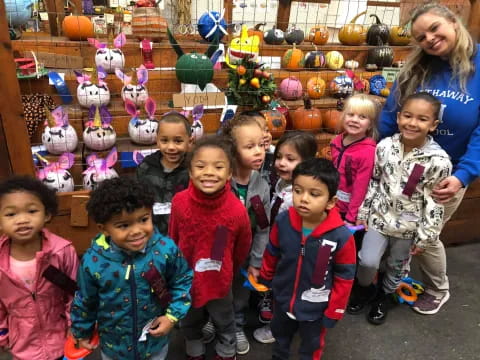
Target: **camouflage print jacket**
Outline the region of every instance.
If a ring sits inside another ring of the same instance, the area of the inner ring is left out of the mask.
[[[158,151],[148,156],[147,156],[137,169],[136,174],[138,179],[149,184],[154,193],[155,203],[153,210],[153,222],[163,236],[168,234],[168,225],[170,213],[171,201],[174,195],[188,187],[189,179],[188,170],[184,161],[176,168],[170,172],[166,172],[161,162],[162,154]]]

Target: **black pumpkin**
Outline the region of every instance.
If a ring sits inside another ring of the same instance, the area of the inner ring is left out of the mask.
[[[379,68],[388,67],[392,65],[394,57],[393,49],[389,46],[378,46],[368,50],[367,60],[367,64],[375,64]]]
[[[325,56],[323,52],[318,50],[317,46],[314,46],[315,50],[313,51],[308,52],[305,56],[304,63],[306,68],[315,69],[319,69],[325,66]]]
[[[283,43],[284,39],[284,33],[281,29],[277,29],[275,25],[274,25],[272,29],[269,30],[264,33],[264,39],[265,43],[272,45],[279,45]]]
[[[285,35],[285,39],[287,43],[291,45],[295,44],[297,45],[301,44],[304,40],[305,36],[303,30],[292,27],[293,28],[289,29]]]
[[[389,36],[390,31],[388,25],[381,23],[377,15],[371,13],[370,17],[375,17],[377,23],[372,24],[368,30],[366,42],[370,45],[377,46],[382,45],[387,43]]]

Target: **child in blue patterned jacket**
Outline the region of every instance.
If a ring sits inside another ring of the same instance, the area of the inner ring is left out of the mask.
[[[136,359],[165,360],[168,349],[168,334],[178,320],[185,316],[190,307],[190,290],[193,274],[182,254],[172,240],[154,231],[152,216],[153,196],[149,189],[135,180],[127,178],[117,178],[104,181],[92,194],[86,209],[98,225],[101,232],[93,241],[91,246],[83,256],[77,279],[79,288],[74,299],[71,312],[72,326],[71,330],[80,347],[93,349],[90,339],[96,325],[98,329],[103,360],[116,359]]]

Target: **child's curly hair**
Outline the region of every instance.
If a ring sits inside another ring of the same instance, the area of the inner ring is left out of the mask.
[[[233,168],[234,164],[233,152],[232,147],[232,143],[230,139],[225,136],[221,135],[207,135],[198,140],[195,144],[191,152],[187,156],[187,160],[188,168],[191,169],[191,162],[195,155],[200,149],[208,147],[209,148],[217,148],[223,151],[227,157],[231,169]]]
[[[3,196],[14,193],[23,192],[27,192],[37,197],[43,205],[47,214],[53,216],[57,213],[58,204],[55,190],[50,188],[41,181],[30,176],[15,176],[8,179],[0,184],[0,201]]]
[[[238,155],[237,150],[237,143],[235,135],[235,129],[242,126],[255,125],[259,127],[263,131],[262,127],[256,118],[256,116],[248,115],[244,115],[243,113],[237,116],[236,116],[229,121],[223,126],[221,130],[221,134],[227,137],[232,141],[233,145],[233,149],[235,157]]]
[[[124,211],[130,213],[143,207],[152,209],[154,202],[154,197],[148,185],[140,182],[134,178],[126,177],[114,178],[103,181],[91,194],[87,206],[87,210],[90,216],[92,216],[95,222],[99,224],[104,224],[110,220],[114,215],[120,214]]]

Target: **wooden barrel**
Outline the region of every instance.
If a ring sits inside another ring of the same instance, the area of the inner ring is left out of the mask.
[[[155,7],[138,7],[133,10],[132,19],[132,33],[140,40],[147,38],[153,40],[159,40],[166,39],[167,35],[167,23],[166,19],[161,16],[160,9]]]

